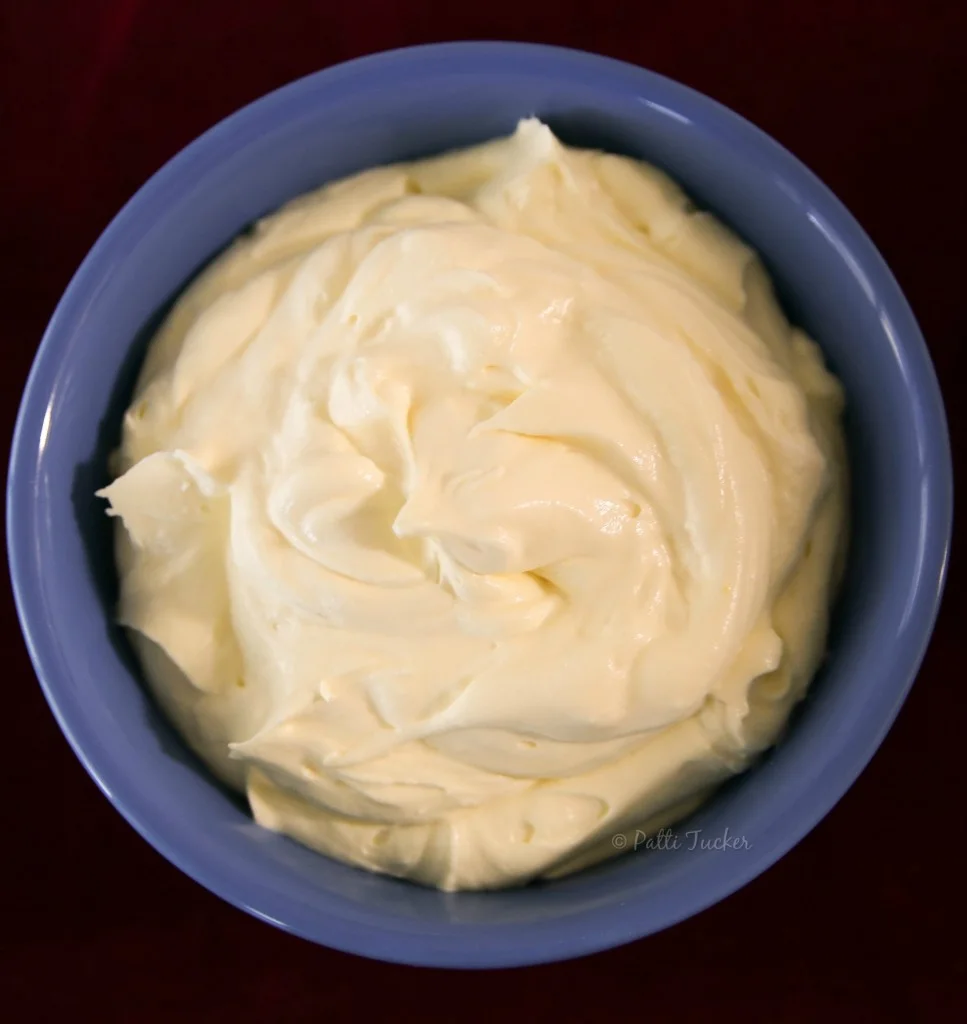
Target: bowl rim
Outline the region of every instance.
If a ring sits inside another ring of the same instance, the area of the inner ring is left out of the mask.
[[[293,934],[348,952],[406,964],[448,967],[516,966],[566,959],[599,951],[660,931],[727,897],[772,865],[814,828],[853,784],[881,744],[916,677],[935,624],[946,578],[953,512],[952,458],[942,394],[926,345],[907,300],[878,250],[844,205],[803,163],[755,125],[706,95],[646,68],[585,51],[541,44],[484,40],[401,47],[349,60],[293,80],[232,113],[193,140],[150,177],[111,220],[82,261],[51,316],[28,375],[13,433],[6,498],[8,558],[17,612],[33,666],[49,706],[78,759],[122,816],[170,862],[224,900]],[[476,929],[429,929],[403,943],[398,934],[380,937],[378,925],[328,919],[315,929],[296,922],[277,906],[267,908],[244,896],[245,881],[229,880],[185,838],[176,840],[139,803],[136,784],[120,777],[95,732],[85,729],[62,682],[64,663],[57,656],[58,632],[45,613],[35,509],[40,501],[39,470],[50,421],[50,401],[60,346],[106,268],[113,243],[134,225],[144,209],[159,201],[182,173],[234,132],[321,86],[332,88],[362,75],[407,73],[419,63],[430,72],[443,70],[448,62],[505,62],[508,69],[524,60],[535,74],[589,73],[623,89],[630,85],[662,99],[670,116],[681,116],[681,105],[715,119],[716,129],[740,138],[796,177],[804,192],[836,232],[848,237],[853,255],[886,295],[901,347],[916,379],[908,386],[920,410],[918,441],[930,436],[930,529],[933,540],[911,583],[910,605],[917,624],[895,674],[894,698],[847,748],[838,752],[835,783],[810,792],[806,783],[794,816],[786,816],[782,836],[726,876],[712,875],[683,901],[646,918],[635,899],[605,917],[536,948],[526,926],[502,948],[474,948]]]

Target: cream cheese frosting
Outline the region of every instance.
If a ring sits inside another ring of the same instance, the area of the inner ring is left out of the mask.
[[[246,792],[257,822],[352,864],[451,890],[498,887],[567,872],[611,853],[617,832],[672,823],[774,742],[822,658],[830,602],[843,554],[846,469],[840,425],[842,393],[814,343],[785,319],[756,255],[651,165],[565,146],[533,118],[507,138],[428,160],[371,170],[297,198],[237,241],[181,296],[150,348],[104,496],[116,517],[121,612],[158,700],[192,746],[222,779]]]

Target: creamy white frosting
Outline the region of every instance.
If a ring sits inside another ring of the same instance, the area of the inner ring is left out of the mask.
[[[131,631],[152,689],[187,739],[224,780],[246,790],[257,822],[354,864],[449,889],[495,887],[570,870],[610,853],[617,832],[671,823],[774,740],[822,657],[830,598],[842,552],[845,467],[840,429],[841,391],[812,342],[784,319],[755,255],[653,167],[610,155],[565,148],[540,121],[528,120],[509,138],[431,160],[369,171],[301,197],[261,222],[210,266],[177,303],[149,352],[105,496],[119,518],[120,619]]]

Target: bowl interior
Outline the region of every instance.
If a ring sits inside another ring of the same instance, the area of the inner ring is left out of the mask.
[[[949,460],[936,382],[912,316],[885,266],[857,225],[819,182],[775,143],[713,102],[647,72],[585,55],[534,47],[476,44],[403,51],[341,66],[275,93],[213,129],[159,173],[122,212],[92,251],[56,312],[32,375],[18,427],[9,490],[11,560],[22,620],[47,697],[80,758],[131,823],[168,857],[215,892],[271,922],[342,949],[412,963],[484,965],[536,962],[593,951],[661,928],[720,898],[769,865],[830,810],[871,755],[905,696],[933,622],[949,532]],[[629,154],[657,163],[761,252],[789,313],[819,341],[848,395],[847,427],[854,485],[852,546],[844,591],[836,609],[829,660],[780,747],[677,830],[745,837],[745,849],[638,852],[562,881],[494,894],[444,894],[354,870],[255,827],[242,801],[216,785],[167,726],[139,686],[132,653],[111,621],[116,594],[109,523],[93,491],[107,482],[106,466],[145,346],[160,316],[188,279],[244,226],[300,192],[363,168],[470,144],[512,131],[518,118],[534,114],[546,120],[566,142]]]

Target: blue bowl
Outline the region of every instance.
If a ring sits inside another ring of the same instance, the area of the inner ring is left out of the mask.
[[[854,219],[812,173],[762,132],[708,98],[647,71],[588,54],[530,45],[473,42],[401,50],[347,63],[297,81],[247,107],[210,130],[157,173],[120,212],[84,260],[50,322],[29,378],[15,433],[8,487],[9,558],[22,626],[47,700],[78,757],[120,813],[169,860],[224,899],[281,928],[332,947],[386,960],[425,965],[480,967],[536,963],[587,954],[655,932],[720,900],[770,866],[817,824],[849,787],[882,741],[914,678],[934,623],[943,584],[951,526],[953,476],[939,387],[917,324],[889,269]],[[565,880],[496,893],[445,894],[347,867],[255,826],[241,800],[219,787],[173,733],[143,691],[131,652],[111,619],[116,592],[109,522],[93,491],[107,482],[106,466],[146,343],[171,300],[198,269],[246,225],[302,191],[373,165],[416,157],[510,133],[520,116],[538,114],[567,142],[644,157],[669,171],[699,203],[715,212],[764,255],[789,314],[819,341],[848,395],[847,431],[854,478],[852,545],[844,590],[835,610],[829,659],[780,746],[679,828],[680,849],[639,850]]]

